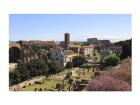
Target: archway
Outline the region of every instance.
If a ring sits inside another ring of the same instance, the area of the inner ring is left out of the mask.
[[[17,61],[21,59],[21,52],[20,48],[19,48],[15,46],[11,47],[9,49],[9,63],[17,63]]]

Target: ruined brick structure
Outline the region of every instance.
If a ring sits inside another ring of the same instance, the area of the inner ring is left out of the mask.
[[[21,41],[17,42],[10,42],[9,45],[9,62],[12,62],[13,59],[13,62],[17,63],[19,60],[25,63],[28,62],[33,59],[37,59],[39,57],[37,55],[33,50],[28,42],[24,41]],[[16,49],[18,50],[13,50]]]

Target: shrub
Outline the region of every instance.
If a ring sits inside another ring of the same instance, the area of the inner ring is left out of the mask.
[[[61,86],[61,84],[59,83],[56,84],[56,89],[60,90]]]
[[[71,77],[72,73],[73,72],[68,72],[65,77],[65,79],[69,79]]]
[[[37,88],[34,88],[34,91],[37,91]]]
[[[71,69],[73,67],[73,63],[71,62],[67,62],[66,67],[66,68]]]
[[[105,66],[115,66],[119,64],[120,63],[120,59],[114,54],[110,54],[112,55],[107,56],[104,58],[104,62]]]
[[[23,87],[24,88],[26,88],[25,84]]]
[[[35,81],[35,84],[44,84],[40,81]]]

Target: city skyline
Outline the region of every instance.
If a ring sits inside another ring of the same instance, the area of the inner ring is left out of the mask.
[[[10,14],[9,17],[9,40],[13,41],[22,40],[49,40],[62,41],[64,40],[63,36],[66,32],[70,33],[71,37],[71,41],[85,41],[88,39],[86,38],[91,38],[95,37],[99,39],[108,39],[112,41],[113,42],[121,40],[125,40],[131,38],[132,38],[131,33],[131,15],[129,14]]]

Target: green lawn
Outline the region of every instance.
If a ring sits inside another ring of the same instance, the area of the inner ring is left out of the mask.
[[[22,88],[18,90],[21,91],[32,91],[36,88],[40,88],[45,89],[43,88],[50,89],[55,88],[55,87],[57,83],[61,83],[61,80],[45,80],[47,79],[43,80],[44,82],[44,84],[34,84],[25,88]]]

